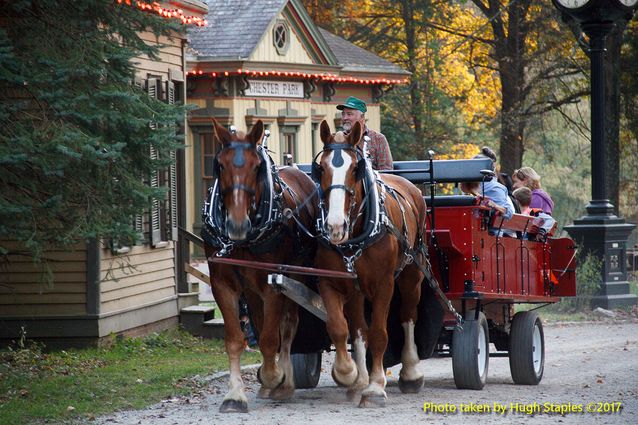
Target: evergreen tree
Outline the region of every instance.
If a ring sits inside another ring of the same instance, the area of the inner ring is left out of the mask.
[[[24,249],[23,253],[39,260],[47,246],[63,247],[90,238],[112,238],[130,243],[136,236],[131,225],[134,217],[150,206],[154,199],[163,199],[166,191],[149,185],[150,176],[171,162],[172,153],[181,143],[175,136],[175,126],[184,116],[183,108],[149,97],[142,87],[135,85],[135,57],[157,57],[157,47],[147,45],[139,36],[139,31],[145,30],[166,35],[179,28],[176,22],[112,0],[1,0],[0,5],[0,179],[0,253],[8,253],[17,240]]]

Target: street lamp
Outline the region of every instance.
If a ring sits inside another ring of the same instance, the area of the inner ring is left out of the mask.
[[[591,65],[591,149],[592,199],[586,207],[588,214],[575,221],[573,225],[565,228],[582,246],[602,260],[602,283],[600,292],[592,301],[593,306],[612,308],[624,305],[635,305],[638,301],[638,296],[630,294],[627,280],[626,245],[629,235],[635,226],[614,215],[614,207],[609,201],[606,186],[607,178],[605,169],[607,152],[605,136],[605,103],[608,97],[605,92],[604,75],[605,39],[618,21],[631,19],[638,4],[638,0],[552,0],[554,4],[562,13],[563,21],[574,20],[589,38],[589,53]]]

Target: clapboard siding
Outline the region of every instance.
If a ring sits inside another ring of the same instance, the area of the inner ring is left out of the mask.
[[[85,293],[85,281],[80,282],[58,283],[52,284],[44,283],[22,282],[12,282],[0,284],[0,296],[5,294],[10,295],[15,293],[26,294],[42,294],[81,293]]]
[[[74,304],[69,303],[63,304],[21,304],[0,305],[0,317],[4,320],[8,317],[23,317],[33,319],[33,318],[42,317],[46,319],[51,316],[65,316],[86,315],[86,303]],[[41,326],[47,326],[44,322]]]
[[[101,261],[100,310],[101,315],[150,303],[172,296],[176,295],[175,269],[173,244],[169,243],[167,247],[157,249],[146,246],[134,246],[128,254],[116,257],[112,256],[109,251],[104,250]]]
[[[278,21],[285,21],[284,16],[280,14],[277,19],[273,21],[265,32],[262,38],[249,58],[250,61],[261,62],[282,62],[298,64],[313,64],[313,61],[300,40],[298,35],[292,27],[288,24],[289,32],[289,45],[284,55],[279,54],[276,49],[274,43],[273,29]]]
[[[141,33],[141,38],[148,44],[155,45],[160,44],[159,60],[154,60],[144,56],[133,59],[134,63],[139,75],[145,77],[145,74],[161,75],[167,78],[169,68],[176,68],[183,71],[183,61],[182,54],[181,39],[177,38],[170,39],[163,36],[157,39],[153,33]]]
[[[57,249],[52,249],[45,252],[43,257],[49,260],[42,264],[34,264],[30,257],[22,255],[9,255],[0,266],[0,316],[14,316],[43,317],[53,315],[73,315],[86,313],[86,295],[87,253],[85,245],[75,245],[71,251],[64,251]],[[5,244],[10,250],[20,251],[19,245],[12,243]]]
[[[106,314],[135,307],[143,306],[146,303],[171,297],[176,297],[176,291],[173,283],[167,287],[146,292],[124,298],[120,298],[113,301],[102,303],[102,314]],[[177,305],[176,298],[172,302]]]

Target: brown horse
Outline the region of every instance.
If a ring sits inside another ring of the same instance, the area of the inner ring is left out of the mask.
[[[210,269],[212,292],[223,316],[225,327],[225,344],[230,364],[229,390],[220,408],[221,412],[246,412],[248,407],[240,370],[240,357],[245,348],[244,335],[240,327],[238,306],[241,294],[245,295],[259,338],[258,343],[264,360],[257,374],[262,386],[258,396],[279,399],[291,398],[294,390],[293,372],[290,353],[298,322],[298,309],[294,303],[270,287],[267,282],[268,271],[233,266],[209,261],[216,256],[229,256],[235,259],[263,262],[307,265],[314,257],[317,242],[302,231],[300,225],[310,229],[316,214],[316,188],[310,178],[296,168],[288,167],[277,171],[261,142],[264,134],[264,124],[259,120],[248,134],[230,132],[213,120],[216,135],[223,146],[212,164],[217,180],[204,206],[203,216],[205,225],[202,232]]]
[[[351,398],[362,389],[360,406],[384,405],[387,397],[385,391],[386,381],[383,364],[383,357],[388,341],[387,322],[395,281],[401,295],[400,320],[405,336],[401,356],[400,389],[404,392],[418,392],[423,384],[423,375],[416,367],[419,361],[414,336],[414,332],[423,274],[414,262],[424,260],[421,248],[425,228],[426,206],[420,190],[402,177],[386,174],[375,176],[360,153],[361,126],[357,122],[348,136],[340,132],[332,135],[327,122],[322,121],[320,131],[324,147],[317,162],[313,163],[313,179],[321,184],[319,229],[324,237],[319,245],[315,262],[318,268],[341,270],[352,269],[359,275],[357,281],[334,281],[320,278],[319,289],[327,311],[327,330],[336,349],[336,357],[331,374],[338,384],[348,387],[348,394]],[[369,328],[364,313],[364,296],[371,304],[371,319]],[[354,351],[356,362],[349,356],[346,346],[349,334]],[[371,367],[369,375],[366,366],[366,348],[371,351]]]

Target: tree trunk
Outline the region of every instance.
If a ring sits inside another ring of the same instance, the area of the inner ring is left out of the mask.
[[[408,70],[411,74],[410,95],[410,113],[414,127],[414,145],[417,149],[417,158],[425,158],[425,142],[423,134],[422,109],[422,98],[417,75],[417,37],[416,33],[413,0],[403,0],[401,3],[401,12],[405,34],[405,40],[408,58],[407,65]]]

